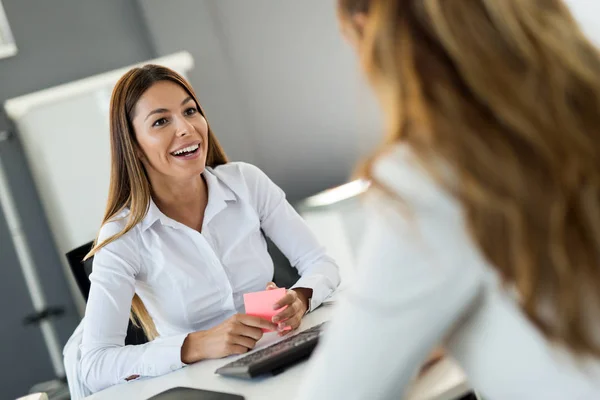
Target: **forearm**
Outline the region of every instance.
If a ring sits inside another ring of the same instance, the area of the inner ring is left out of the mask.
[[[104,345],[97,343],[83,343],[81,347],[81,370],[82,378],[88,388],[93,392],[98,391],[110,386],[124,382],[132,376],[158,376],[183,367],[180,356],[180,351],[185,335],[179,335],[162,339],[160,338],[146,344],[132,346]]]
[[[312,289],[310,305],[312,310],[316,307],[337,288],[340,282],[339,270],[335,261],[327,254],[325,249],[319,242],[314,234],[302,218],[284,198],[280,198],[269,211],[267,216],[261,219],[261,228],[289,260],[290,264],[297,269],[301,277],[291,289],[302,288]]]

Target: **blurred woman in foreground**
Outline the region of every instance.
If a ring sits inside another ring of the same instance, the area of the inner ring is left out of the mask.
[[[466,373],[470,382],[487,399],[600,399],[600,55],[585,37],[561,0],[339,0],[339,14],[343,32],[357,50],[363,68],[385,112],[387,136],[383,147],[365,166],[364,175],[375,183],[366,201],[370,214],[355,287],[347,294],[311,367],[300,399],[383,399],[400,397],[431,349],[441,340]]]

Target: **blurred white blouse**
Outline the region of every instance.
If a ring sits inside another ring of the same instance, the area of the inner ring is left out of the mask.
[[[207,168],[203,174],[208,186],[208,200],[201,233],[165,216],[152,201],[145,218],[128,233],[101,249],[94,258],[90,292],[84,322],[81,350],[81,379],[92,392],[123,382],[132,375],[149,376],[161,375],[184,366],[180,358],[181,346],[188,333],[213,327],[236,313],[244,312],[243,293],[265,290],[267,283],[273,279],[274,267],[268,252],[264,235],[271,238],[302,276],[294,286],[313,289],[311,309],[316,308],[339,284],[338,268],[303,221],[286,200],[283,191],[255,166],[242,163],[230,163],[214,168]],[[142,299],[158,330],[159,337],[144,345],[124,346],[132,297],[136,293]],[[99,237],[101,241],[122,230],[127,220],[119,219],[102,226]]]
[[[554,348],[526,318],[513,295],[504,289],[495,271],[484,258],[469,235],[462,206],[438,185],[418,163],[408,148],[402,147],[376,164],[375,176],[398,196],[398,201],[373,193],[366,203],[368,224],[353,286],[345,291],[327,333],[312,360],[298,400],[399,399],[434,346],[443,342],[448,352],[464,369],[472,386],[487,400],[523,399],[532,400],[600,399],[600,360],[575,360],[563,350]]]

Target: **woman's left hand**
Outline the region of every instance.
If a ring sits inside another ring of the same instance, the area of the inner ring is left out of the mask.
[[[296,329],[300,326],[302,318],[306,313],[308,309],[309,299],[312,293],[312,289],[302,288],[287,290],[287,294],[274,305],[274,309],[279,309],[288,306],[272,318],[272,322],[278,325],[279,336],[283,336]],[[267,286],[266,290],[271,290],[279,288],[271,281]]]

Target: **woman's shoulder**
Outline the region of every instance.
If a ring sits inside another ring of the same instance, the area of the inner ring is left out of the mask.
[[[245,162],[229,162],[210,169],[214,174],[226,182],[236,181],[248,184],[254,184],[268,179],[266,174],[258,167],[252,164]]]
[[[128,219],[130,214],[129,208],[125,208],[122,210],[101,226],[98,236],[98,243],[100,243],[111,237],[120,233],[125,229],[128,223]],[[137,234],[138,223],[136,226],[120,238],[125,240],[134,238]]]
[[[373,179],[386,189],[397,195],[404,201],[414,205],[457,208],[458,203],[455,198],[450,192],[453,182],[452,174],[448,166],[439,160],[422,160],[408,145],[402,144],[391,148],[374,163],[372,171]]]
[[[125,209],[103,224],[98,235],[97,244],[101,245],[94,256],[92,275],[97,277],[107,273],[111,274],[116,273],[122,276],[124,274],[135,278],[140,271],[142,267],[140,256],[140,249],[141,245],[140,234],[141,231],[139,223],[125,233],[124,232],[128,224],[129,210]],[[110,239],[116,236],[115,240]]]

